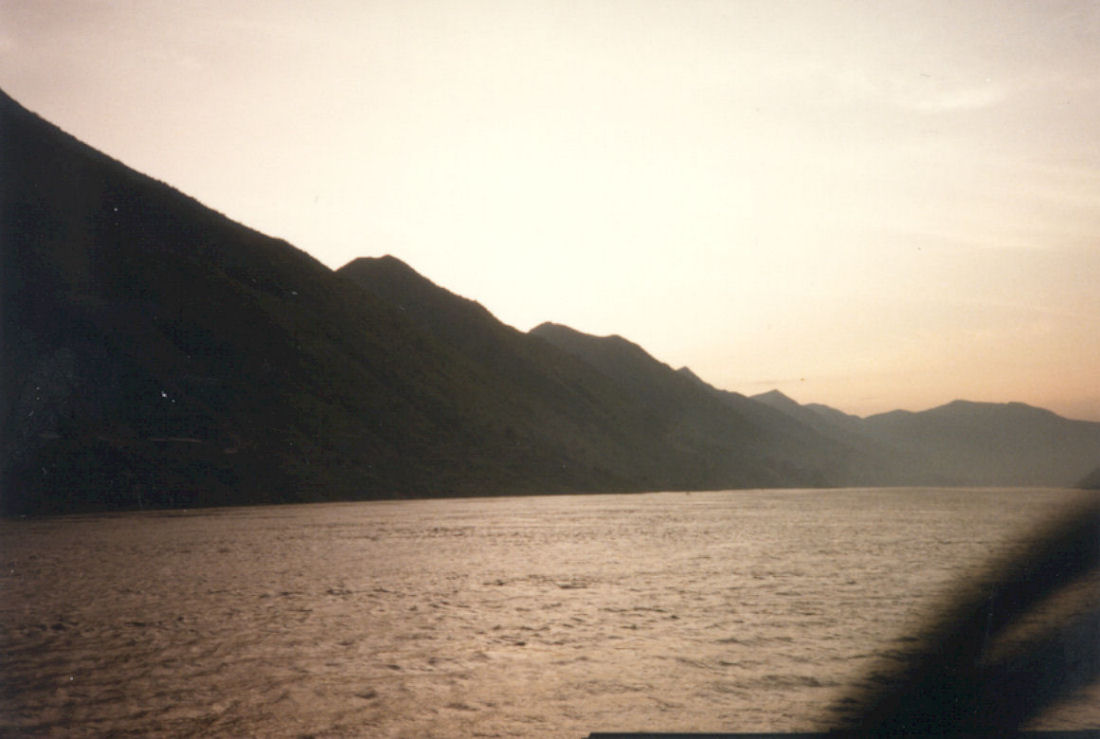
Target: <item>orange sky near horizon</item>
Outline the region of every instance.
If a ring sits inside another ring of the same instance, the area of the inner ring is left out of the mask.
[[[1100,421],[1100,33],[1100,2],[814,2],[658,0],[402,2],[223,0],[146,3],[139,0],[0,0],[0,86],[23,105],[97,148],[256,229],[286,239],[335,269],[355,257],[393,253],[439,285],[480,302],[502,320],[523,330],[550,320],[590,333],[623,335],[674,367],[687,365],[712,385],[749,394],[777,388],[801,402],[821,402],[860,416],[900,408],[919,410],[959,399],[1030,403],[1070,417]]]

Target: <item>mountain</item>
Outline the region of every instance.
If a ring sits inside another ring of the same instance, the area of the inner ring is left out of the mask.
[[[807,425],[831,436],[849,436],[860,433],[861,418],[821,404],[800,404],[778,390],[773,390],[768,392],[752,396],[751,399],[781,412]]]
[[[468,493],[526,492],[638,486],[637,479],[610,480],[574,464],[560,447],[522,444],[524,430],[511,427],[511,406],[460,354],[421,330],[400,308],[356,287],[296,248],[253,231],[80,143],[3,96],[0,100],[2,139],[3,325],[3,509],[11,513]]]
[[[724,404],[715,404],[711,396],[695,389],[636,345],[621,338],[598,339],[564,327],[540,326],[526,335],[500,322],[480,305],[437,286],[391,256],[378,259],[359,258],[337,272],[376,295],[392,302],[434,337],[463,353],[472,365],[478,365],[487,382],[522,408],[535,428],[561,435],[592,458],[589,465],[600,459],[618,479],[643,477],[649,489],[814,484],[833,481],[827,470],[836,460],[814,449],[826,442],[810,433],[791,443],[798,446],[781,454],[760,440],[781,437],[774,424],[785,425],[784,418],[762,418],[755,407],[747,414]],[[562,343],[559,333],[596,346],[611,346],[610,354],[578,354]]]
[[[661,488],[679,482],[691,487],[717,483],[713,476],[699,476],[698,459],[688,450],[676,450],[664,444],[654,432],[652,421],[603,375],[576,359],[501,322],[480,305],[436,285],[393,256],[378,258],[359,258],[342,267],[336,273],[371,294],[394,305],[421,330],[462,357],[461,361],[499,399],[508,403],[511,426],[523,435],[522,448],[551,449],[560,466],[593,471],[593,479],[577,482],[591,489]]]
[[[752,398],[783,412],[827,436],[857,448],[863,464],[876,466],[870,477],[878,484],[901,485],[974,485],[978,486],[1021,485],[1073,486],[1094,466],[1100,451],[1100,423],[1066,419],[1051,412],[1019,403],[998,404],[957,401],[922,412],[894,411],[861,419],[822,405],[801,405],[776,390]]]
[[[1018,403],[979,403],[959,400],[922,412],[895,411],[865,418],[863,424],[865,432],[873,438],[896,446],[918,461],[925,471],[924,476],[914,473],[914,479],[946,479],[958,485],[1035,485],[1072,486],[1095,466],[1095,460],[1100,457],[1100,423],[1066,419],[1049,411]]]
[[[713,440],[705,430],[671,429],[668,418],[633,403],[633,397],[603,373],[548,343],[506,327],[479,306],[431,284],[394,258],[354,263],[337,274],[285,242],[258,233],[79,142],[0,93],[2,276],[2,509],[6,514],[432,495],[625,490],[803,484],[823,477],[808,464],[779,466],[740,447],[738,440],[754,437],[754,427],[732,413],[712,421],[731,425]]]
[[[530,334],[545,340],[597,369],[630,395],[632,403],[652,414],[671,443],[684,443],[711,449],[713,454],[763,463],[775,478],[789,480],[791,484],[821,486],[847,483],[857,462],[849,449],[778,413],[739,394],[715,389],[689,371],[677,371],[655,359],[639,346],[619,336],[595,337],[558,324],[544,323],[531,330]]]
[[[924,469],[920,464],[913,461],[909,452],[890,441],[877,438],[867,430],[862,419],[821,404],[800,404],[777,390],[751,396],[752,400],[775,410],[850,449],[857,460],[849,469],[848,485],[951,484],[951,480],[923,478],[918,482],[909,472],[915,469]]]
[[[256,232],[81,143],[0,93],[0,498],[0,512],[10,515],[156,507],[180,507],[397,497],[789,486],[921,484],[1072,484],[1100,459],[1100,424],[1072,421],[1029,407],[958,403],[917,414],[902,412],[862,419],[823,406],[801,405],[775,392],[753,398],[709,386],[687,368],[674,370],[622,336],[595,337],[550,322],[525,333],[503,324],[478,303],[448,292],[393,256],[357,259],[335,272],[282,240]]]
[[[3,509],[10,512],[76,510],[153,505],[202,505],[509,489],[513,472],[500,463],[515,443],[494,410],[498,395],[462,371],[461,358],[424,334],[395,307],[353,287],[301,251],[237,224],[182,194],[87,147],[4,97],[0,97],[4,186],[2,194],[3,270]],[[520,455],[524,473],[552,488],[577,484],[552,460]]]

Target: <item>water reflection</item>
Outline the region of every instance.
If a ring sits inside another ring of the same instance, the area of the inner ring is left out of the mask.
[[[850,490],[842,491],[755,491],[385,502],[97,516],[0,523],[2,547],[0,731],[10,732],[64,730],[290,735],[466,736],[476,734],[582,736],[593,730],[799,731],[830,728],[839,716],[829,711],[874,667],[907,657],[922,621],[958,579],[1017,546],[1017,536],[1079,496],[1067,490]],[[1096,701],[1067,708],[1042,725],[1050,728],[1097,723]]]

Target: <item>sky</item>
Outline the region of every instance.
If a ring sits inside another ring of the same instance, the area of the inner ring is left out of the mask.
[[[669,0],[554,2],[287,0],[0,0],[0,87],[25,106],[93,146],[258,230],[287,240],[334,269],[358,256],[395,255],[438,284],[480,303],[521,331],[550,320],[596,335],[623,335],[673,367],[685,366],[715,386],[752,395],[776,388],[801,402],[821,402],[860,416],[895,409],[921,410],[958,399],[1030,403],[1073,418],[1100,419],[1100,2]]]

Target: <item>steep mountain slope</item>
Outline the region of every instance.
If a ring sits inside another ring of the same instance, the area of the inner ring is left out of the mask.
[[[521,405],[540,428],[555,428],[582,449],[600,450],[599,459],[621,463],[612,469],[617,477],[644,474],[649,487],[720,487],[754,485],[798,485],[830,481],[821,462],[834,460],[813,452],[823,441],[803,428],[803,437],[786,441],[798,445],[796,453],[767,448],[766,438],[783,438],[774,426],[777,419],[762,418],[754,405],[747,414],[696,390],[635,345],[622,339],[611,340],[627,356],[617,364],[563,349],[544,326],[526,335],[501,323],[478,304],[439,288],[393,257],[356,259],[338,272],[377,295],[391,301],[436,338],[465,354],[471,363],[480,365],[492,386]],[[558,326],[559,331],[581,338],[586,335]],[[599,347],[605,341],[586,336]]]
[[[800,404],[778,390],[773,390],[768,392],[751,396],[751,399],[775,409],[823,433],[833,436],[851,437],[852,435],[861,433],[862,419],[821,404]]]
[[[862,419],[772,394],[754,399],[712,387],[685,369],[674,371],[625,338],[594,337],[548,323],[525,334],[499,322],[483,307],[433,284],[393,257],[356,260],[335,273],[286,243],[255,232],[75,140],[0,94],[0,513],[27,513],[405,496],[864,484],[1073,484],[1100,459],[1100,424],[1069,421],[1034,408],[959,403],[919,414],[898,413]]]
[[[633,396],[598,370],[540,340],[501,325],[483,308],[438,288],[395,260],[354,263],[338,275],[286,243],[257,233],[86,146],[0,94],[3,253],[2,508],[8,513],[424,495],[655,489],[803,484],[822,477],[809,463],[785,467],[758,457],[742,442],[756,433],[742,418],[709,415],[707,428],[669,428],[666,417],[633,402]]]
[[[101,155],[0,95],[3,259],[3,509],[12,512],[234,503],[419,494],[577,489],[592,482],[591,474],[565,466],[554,448],[518,448],[501,398],[459,355],[421,330],[397,308],[350,284],[302,252],[231,221],[172,189]]]
[[[658,488],[676,484],[688,487],[722,484],[715,477],[698,475],[698,460],[691,455],[663,444],[652,432],[652,424],[615,385],[583,363],[498,321],[481,305],[436,286],[395,257],[359,258],[339,269],[338,274],[368,292],[396,306],[411,322],[454,351],[508,409],[512,428],[516,430],[518,447],[532,449],[554,446],[561,467],[588,470],[592,476],[586,489],[627,489]],[[759,479],[750,472],[725,468],[728,482]]]
[[[802,424],[738,394],[716,390],[688,371],[676,371],[655,359],[637,345],[619,336],[594,337],[554,323],[543,323],[530,332],[591,365],[610,378],[629,395],[633,403],[649,412],[657,419],[666,438],[714,449],[729,449],[724,454],[745,455],[762,463],[777,477],[799,485],[833,485],[849,483],[854,462],[849,449],[822,436]]]

